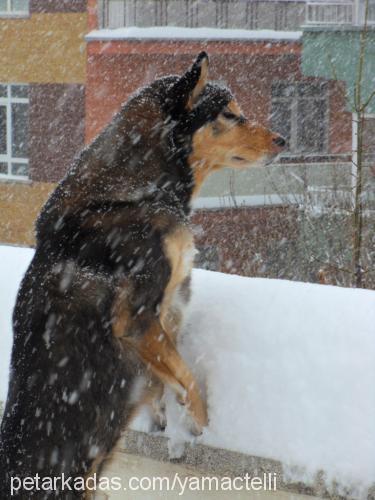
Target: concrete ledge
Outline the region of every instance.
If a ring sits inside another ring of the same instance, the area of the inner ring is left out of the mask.
[[[286,479],[281,462],[275,460],[252,456],[228,450],[219,449],[200,444],[185,443],[184,450],[180,459],[170,459],[168,449],[168,438],[158,434],[148,434],[128,429],[123,435],[116,451],[121,454],[135,455],[160,462],[179,465],[195,473],[219,476],[243,477],[247,474],[251,477],[258,477],[268,473],[275,474],[276,480],[277,492],[283,492],[292,494],[307,495],[320,498],[349,499],[352,493],[348,490],[344,495],[339,493],[339,485],[335,484],[326,485],[323,471],[316,474],[313,484],[305,484],[301,482],[291,482]],[[375,488],[370,489],[367,499],[375,498]]]
[[[215,448],[200,444],[194,444],[186,443],[181,458],[177,458],[170,459],[168,449],[168,438],[160,435],[145,433],[131,430],[125,432],[121,440],[120,446],[120,450],[127,453],[139,455],[156,460],[167,462],[179,463],[203,473],[214,474],[224,476],[242,476],[247,473],[250,475],[261,475],[265,473],[275,473],[278,485],[282,477],[282,468],[280,463],[274,460],[269,460],[258,457],[254,457],[239,453],[227,450]]]

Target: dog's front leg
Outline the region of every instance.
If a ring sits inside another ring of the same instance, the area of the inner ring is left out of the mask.
[[[169,335],[165,333],[161,326],[159,321],[156,319],[140,339],[134,339],[130,337],[124,337],[120,340],[128,347],[133,348],[141,359],[159,380],[168,385],[175,391],[180,402],[185,405],[195,424],[192,431],[197,434],[201,433],[203,427],[207,425],[207,413],[206,406],[201,397],[198,385],[190,370],[177,351],[176,347]]]

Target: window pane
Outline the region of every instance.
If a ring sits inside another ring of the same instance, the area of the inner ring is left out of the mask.
[[[12,166],[11,171],[12,175],[24,176],[28,176],[28,164],[23,164],[13,163]]]
[[[290,146],[291,134],[291,102],[285,101],[273,101],[272,104],[271,125],[271,129],[284,137]]]
[[[0,97],[7,97],[7,86],[3,84],[0,84]]]
[[[12,0],[12,4],[11,2],[12,7],[12,11],[17,12],[28,12],[29,8],[29,1],[27,0]]]
[[[7,152],[7,143],[6,124],[6,107],[4,106],[0,106],[0,154],[6,154]]]
[[[199,247],[199,251],[196,257],[195,262],[195,267],[202,269],[210,270],[214,271],[218,271],[220,266],[220,256],[217,247],[210,246]]]
[[[366,154],[375,153],[375,118],[367,118],[364,120],[363,137],[363,145],[364,153]]]
[[[282,82],[277,82],[272,85],[272,91],[271,89],[272,97],[292,97],[295,93],[295,84],[293,84]]]
[[[0,0],[0,11],[5,12],[7,11],[7,0]]]
[[[109,28],[116,28],[124,26],[125,22],[124,23],[125,15],[125,2],[121,0],[110,0],[108,6],[108,17],[107,24]]]
[[[326,91],[326,83],[322,82],[323,83],[303,83],[298,85],[298,95],[301,97],[323,97]]]
[[[29,89],[28,85],[12,85],[11,88],[11,95],[12,97],[23,98],[28,98],[28,89]]]
[[[12,103],[12,156],[17,157],[26,158],[28,155],[28,104]]]
[[[1,163],[0,161],[0,174],[7,174],[8,172],[8,167],[7,163]]]
[[[325,100],[308,100],[302,99],[298,101],[297,116],[297,148],[299,152],[307,152],[311,153],[324,152],[327,126],[325,120],[325,114],[326,104]]]

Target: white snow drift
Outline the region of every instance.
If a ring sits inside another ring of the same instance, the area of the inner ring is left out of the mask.
[[[300,477],[305,479],[320,468],[326,472],[328,481],[334,478],[344,486],[356,484],[362,489],[375,481],[375,292],[274,280],[245,278],[204,271],[195,270],[193,276],[193,296],[180,346],[182,353],[206,388],[210,422],[209,426],[198,440],[211,445],[280,460],[287,466],[298,466]],[[0,385],[0,399],[4,399],[11,338],[10,317],[17,287],[32,254],[30,249],[0,247],[1,360]],[[167,409],[169,420],[167,431],[173,446],[190,437],[184,429],[180,410],[169,393]]]

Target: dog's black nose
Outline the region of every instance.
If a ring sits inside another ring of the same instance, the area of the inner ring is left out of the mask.
[[[286,146],[286,142],[284,138],[281,136],[279,136],[275,138],[274,137],[273,142],[274,144],[280,147],[284,147]]]

